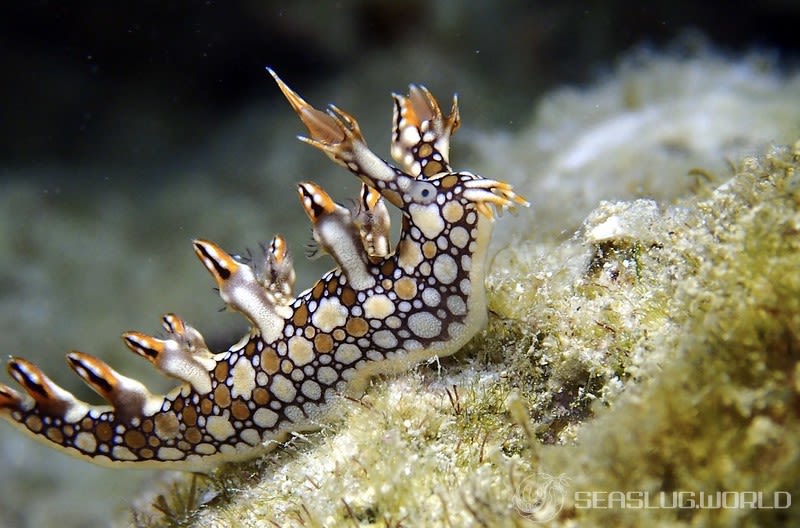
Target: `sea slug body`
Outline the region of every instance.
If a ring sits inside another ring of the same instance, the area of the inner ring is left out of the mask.
[[[24,388],[24,394],[0,383],[0,416],[27,434],[79,458],[105,466],[206,471],[224,462],[248,459],[261,453],[288,432],[314,428],[332,400],[345,393],[360,391],[371,374],[399,371],[430,357],[452,355],[486,323],[484,280],[487,250],[496,210],[528,204],[505,183],[449,167],[449,140],[460,124],[456,99],[447,117],[425,87],[411,85],[408,96],[395,95],[391,154],[398,167],[386,162],[369,150],[354,118],[332,105],[325,113],[308,104],[269,70],[310,134],[307,141],[362,180],[361,194],[352,210],[335,203],[323,189],[310,181],[297,185],[300,201],[310,219],[318,248],[331,256],[338,265],[308,289],[294,296],[295,274],[285,240],[277,235],[261,254],[249,259],[233,256],[208,240],[193,240],[194,251],[211,274],[227,307],[243,314],[251,324],[250,332],[224,352],[211,353],[200,333],[175,314],[163,315],[163,339],[132,331],[122,334],[125,345],[181,384],[165,395],[153,395],[142,383],[118,373],[101,360],[79,351],[67,354],[67,364],[109,404],[102,406],[85,403],[50,380],[37,366],[22,358],[10,358],[7,371]],[[395,249],[390,248],[388,203],[402,211],[402,230]]]

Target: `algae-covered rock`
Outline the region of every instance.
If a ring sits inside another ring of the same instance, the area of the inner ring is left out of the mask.
[[[779,526],[800,523],[800,512],[789,503],[800,494],[800,262],[800,146],[799,142],[741,154],[725,168],[723,150],[713,149],[703,156],[717,157],[713,171],[671,163],[647,165],[655,185],[686,178],[691,167],[701,176],[653,199],[636,198],[650,193],[645,189],[616,199],[608,169],[569,176],[602,183],[577,232],[565,241],[552,234],[538,236],[523,212],[512,221],[518,241],[496,254],[488,281],[489,327],[456,356],[424,365],[405,375],[376,379],[362,399],[342,399],[319,433],[296,436],[259,461],[221,469],[209,478],[196,478],[192,490],[187,476],[141,500],[133,515],[134,525],[249,526],[460,526],[687,525]],[[774,130],[786,130],[779,109],[791,117],[797,97],[775,82]],[[646,154],[636,155],[637,134],[628,141],[627,167],[613,169],[627,182],[628,171],[648,164]],[[736,83],[731,95],[745,114],[764,103]],[[637,95],[634,112],[661,112],[661,119],[647,118],[654,126],[671,118],[668,105],[651,107]],[[666,60],[677,74],[697,71],[698,63]],[[504,154],[521,149],[521,138],[506,139]],[[510,179],[524,189],[540,185],[517,174]],[[537,197],[555,215],[556,206],[539,193]],[[566,229],[576,213],[572,210],[560,219]],[[716,58],[705,73],[724,70]],[[544,134],[535,120],[530,137]],[[646,152],[661,143],[643,140]],[[714,135],[707,142],[731,146]],[[732,118],[708,114],[708,122]],[[695,143],[674,132],[683,145]]]
[[[595,274],[592,283],[606,292],[599,295],[624,313],[631,300],[636,325],[614,325],[612,341],[625,348],[624,392],[612,398],[600,398],[595,419],[581,425],[574,448],[547,448],[540,457],[539,473],[568,476],[570,490],[557,521],[575,519],[594,524],[637,526],[656,523],[749,525],[754,526],[796,524],[797,510],[768,508],[774,504],[786,507],[798,492],[800,407],[795,379],[800,353],[800,242],[797,177],[800,159],[796,147],[773,147],[760,157],[747,158],[737,165],[735,176],[709,194],[664,209],[659,222],[663,233],[653,241],[644,230],[640,251],[630,252],[640,240],[635,230],[604,244],[601,270],[610,272],[602,282]],[[731,506],[760,495],[764,507],[694,508],[702,492],[718,502],[721,492]],[[637,508],[636,495],[619,496],[609,505],[607,492],[649,494],[654,509]],[[619,281],[634,268],[636,279]],[[586,225],[589,235],[603,224]],[[568,342],[585,342],[577,335]]]

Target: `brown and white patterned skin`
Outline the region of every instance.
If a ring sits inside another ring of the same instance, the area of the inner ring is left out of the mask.
[[[456,103],[446,118],[427,89],[411,85],[409,96],[395,96],[392,156],[401,168],[390,165],[369,150],[353,117],[332,106],[326,113],[310,106],[270,71],[310,134],[303,140],[317,147],[365,183],[354,211],[337,204],[319,187],[311,182],[298,185],[301,202],[313,225],[314,239],[339,265],[309,289],[293,297],[294,273],[284,240],[278,235],[260,255],[246,259],[231,256],[211,241],[194,240],[194,251],[213,277],[227,306],[242,313],[252,324],[251,332],[223,353],[211,353],[200,333],[173,314],[163,316],[164,339],[127,331],[122,341],[133,351],[183,383],[165,395],[153,395],[139,382],[120,374],[98,359],[78,351],[66,355],[69,366],[110,404],[102,407],[82,402],[52,382],[39,368],[24,359],[11,358],[7,371],[25,389],[25,395],[0,384],[0,415],[24,432],[70,454],[100,465],[139,468],[157,467],[204,472],[221,463],[255,457],[288,432],[315,428],[330,402],[342,393],[361,391],[370,375],[404,369],[429,357],[453,354],[484,326],[486,319],[484,284],[486,254],[494,219],[494,209],[526,204],[507,184],[465,172],[453,172],[449,165],[449,139],[460,123]],[[401,236],[392,254],[388,240],[389,217],[384,200],[401,209],[403,222]]]

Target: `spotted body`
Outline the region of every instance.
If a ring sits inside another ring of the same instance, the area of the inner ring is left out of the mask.
[[[453,354],[486,323],[484,283],[485,263],[495,210],[526,203],[505,183],[449,168],[449,139],[460,123],[456,103],[446,117],[426,88],[411,86],[409,96],[395,95],[392,155],[399,168],[382,160],[368,149],[354,118],[333,106],[326,113],[312,107],[270,72],[310,133],[306,140],[355,174],[364,184],[353,211],[337,204],[317,184],[301,183],[298,187],[301,202],[311,221],[315,241],[338,265],[296,298],[293,294],[295,276],[284,238],[277,236],[258,255],[245,259],[232,256],[210,241],[194,240],[195,252],[217,283],[223,302],[249,319],[252,330],[226,351],[212,354],[200,333],[174,314],[163,316],[164,338],[155,338],[139,332],[125,332],[123,343],[181,384],[166,395],[152,395],[142,383],[118,373],[99,359],[77,351],[66,355],[69,366],[109,403],[103,407],[82,402],[50,380],[39,368],[22,358],[10,358],[7,371],[25,389],[25,395],[0,384],[0,415],[25,433],[83,459],[106,466],[171,468],[203,472],[221,463],[255,457],[288,432],[314,428],[332,400],[347,392],[359,392],[372,374],[397,371],[431,357]],[[403,211],[402,233],[393,253],[389,243],[389,216],[385,201]]]

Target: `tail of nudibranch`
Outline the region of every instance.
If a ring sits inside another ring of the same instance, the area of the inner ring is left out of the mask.
[[[369,150],[354,118],[333,106],[326,113],[313,108],[270,71],[310,134],[306,140],[363,181],[359,198],[350,210],[334,201],[321,187],[308,181],[297,185],[301,203],[311,222],[314,241],[338,265],[310,288],[294,295],[295,273],[285,240],[278,235],[256,255],[232,256],[210,240],[193,240],[193,249],[214,280],[226,307],[239,312],[252,324],[250,332],[224,352],[212,353],[200,332],[172,313],[162,317],[164,336],[157,337],[131,330],[121,335],[128,349],[181,383],[165,395],[152,394],[140,381],[124,376],[96,357],[73,350],[65,359],[77,375],[107,402],[104,406],[83,402],[48,378],[37,366],[22,358],[10,358],[7,371],[25,393],[0,384],[0,416],[33,437],[66,452],[101,465],[141,468],[153,467],[205,471],[221,463],[254,457],[288,432],[315,428],[333,398],[346,391],[358,390],[371,374],[396,371],[436,355],[452,355],[487,321],[484,284],[488,244],[496,211],[527,203],[508,184],[466,172],[453,172],[449,159],[449,142],[460,123],[456,98],[447,117],[425,87],[411,85],[407,96],[396,95],[391,152],[400,169],[388,163]],[[404,218],[395,251],[389,241],[390,221],[387,202],[399,208]]]
[[[142,383],[119,373],[97,358],[76,350],[66,355],[67,362],[80,378],[109,403],[103,406],[87,404],[56,384],[31,362],[20,358],[10,358],[7,372],[24,388],[24,395],[0,383],[0,415],[29,435],[63,451],[101,465],[115,466],[175,468],[202,471],[226,461],[251,457],[263,449],[263,441],[279,436],[268,432],[275,421],[268,410],[259,411],[255,405],[268,403],[271,396],[268,390],[257,387],[256,358],[262,359],[263,335],[278,340],[287,313],[295,274],[284,238],[276,236],[252,266],[237,260],[209,241],[194,240],[195,251],[217,282],[222,297],[230,308],[242,312],[254,325],[254,332],[226,352],[215,354],[209,350],[201,333],[174,314],[163,315],[164,338],[158,338],[134,331],[125,332],[121,337],[131,351],[147,360],[163,373],[183,383],[166,395],[152,394]]]

